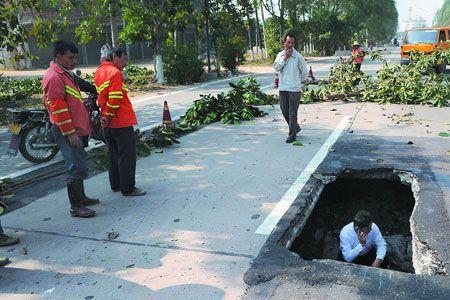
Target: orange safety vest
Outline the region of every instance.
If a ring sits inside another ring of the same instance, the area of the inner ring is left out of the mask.
[[[42,84],[44,91],[45,106],[49,114],[50,122],[57,125],[63,136],[75,133],[81,136],[85,136],[90,134],[92,128],[89,114],[84,105],[83,100],[78,87],[73,78],[57,64],[51,61],[50,66],[45,73]]]
[[[361,64],[364,60],[364,55],[358,56],[359,53],[363,52],[363,51],[360,47],[352,50],[352,54],[353,62],[356,64]]]
[[[111,128],[122,128],[132,126],[137,124],[136,116],[127,94],[128,89],[123,80],[122,73],[112,62],[104,61],[95,72],[94,77],[94,83],[97,89],[98,94],[98,98],[97,102],[101,109],[102,116],[111,118],[109,126]]]

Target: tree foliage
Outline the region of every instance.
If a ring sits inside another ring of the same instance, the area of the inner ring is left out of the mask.
[[[287,30],[297,33],[297,41],[299,45],[310,42],[310,37],[316,48],[328,54],[340,47],[347,46],[351,43],[353,39],[365,40],[369,42],[381,42],[388,41],[395,35],[398,23],[398,14],[393,0],[381,0],[377,1],[365,0],[305,0],[301,1],[291,0],[263,0],[264,5],[273,18],[267,20],[266,27],[266,39],[280,40]]]
[[[441,26],[450,26],[450,0],[445,0],[445,1],[442,6],[437,12],[435,16],[435,21],[436,25]]]

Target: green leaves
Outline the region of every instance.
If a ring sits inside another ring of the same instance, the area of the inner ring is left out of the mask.
[[[450,137],[450,133],[446,132],[440,132],[438,135],[442,137]]]
[[[275,103],[277,99],[260,91],[259,85],[253,77],[240,80],[236,83],[230,83],[232,90],[226,94],[222,93],[215,97],[211,95],[202,95],[200,99],[195,101],[180,121],[180,126],[194,126],[194,127],[219,121],[225,124],[233,124],[237,125],[242,120],[249,120],[255,117],[260,117],[265,115],[265,113],[253,105],[262,105]]]
[[[450,51],[439,50],[428,55],[416,52],[411,54],[411,63],[403,67],[393,64],[389,66],[379,53],[375,52],[370,54],[372,59],[383,61],[383,68],[377,72],[375,77],[355,72],[352,64],[341,64],[332,68],[328,83],[325,87],[317,90],[313,90],[303,93],[301,100],[302,103],[308,103],[322,101],[322,99],[339,99],[348,100],[352,98],[358,100],[376,102],[381,104],[388,103],[419,104],[423,104],[428,103],[438,107],[448,106],[450,97],[449,81],[448,77],[443,74],[436,74],[434,69],[438,61],[450,61]]]

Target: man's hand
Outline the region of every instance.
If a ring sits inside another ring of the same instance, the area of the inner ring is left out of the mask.
[[[101,126],[104,127],[104,128],[109,126],[111,119],[112,118],[106,117],[101,117],[100,122],[101,120]]]
[[[75,133],[73,133],[69,135],[68,134],[67,138],[69,142],[72,147],[83,148],[83,144],[81,138]]]
[[[284,55],[283,60],[286,61],[292,56],[293,50],[294,49],[288,49],[287,51],[286,49]]]
[[[372,267],[379,268],[380,268],[382,261],[383,260],[377,259],[376,258],[372,264]]]
[[[367,234],[362,231],[359,228],[357,232],[358,236],[358,239],[361,245],[364,246],[365,246],[366,242]]]

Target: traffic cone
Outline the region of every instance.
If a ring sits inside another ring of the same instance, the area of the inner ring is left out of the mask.
[[[278,88],[279,83],[279,79],[278,74],[275,75],[274,84],[274,88]]]
[[[312,79],[312,81],[315,81],[316,80],[313,74],[312,67],[310,66],[309,70],[308,77]]]
[[[163,125],[170,126],[174,125],[173,124],[170,113],[167,102],[168,101],[164,101],[163,112]]]

